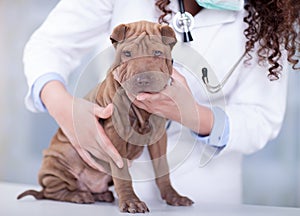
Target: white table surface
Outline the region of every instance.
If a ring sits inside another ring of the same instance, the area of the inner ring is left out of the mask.
[[[117,206],[117,202],[111,203],[79,204],[74,204],[70,203],[46,200],[36,200],[31,197],[26,197],[21,200],[16,199],[17,195],[27,189],[38,188],[31,185],[23,185],[10,183],[0,182],[0,216],[59,216],[77,216],[94,215],[92,216],[134,215],[127,213],[120,213]],[[267,206],[241,205],[217,205],[196,203],[191,207],[175,207],[166,205],[162,200],[156,200],[152,202],[146,201],[151,213],[145,213],[145,215],[169,216],[168,215],[188,216],[192,215],[203,216],[246,216],[250,215],[261,216],[300,216],[300,208],[273,207]],[[135,214],[138,215],[144,215],[144,214]]]

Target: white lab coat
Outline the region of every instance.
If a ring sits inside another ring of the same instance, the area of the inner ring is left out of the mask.
[[[228,145],[205,166],[200,166],[200,159],[203,155],[204,145],[193,136],[190,130],[182,127],[177,123],[173,122],[168,132],[168,156],[171,172],[171,177],[174,187],[181,193],[190,197],[196,202],[240,203],[242,199],[242,172],[241,167],[242,155],[252,153],[264,147],[267,142],[278,134],[283,120],[285,111],[287,79],[285,71],[278,81],[270,82],[267,78],[267,70],[265,66],[259,66],[256,62],[255,53],[254,58],[249,65],[240,64],[222,90],[222,94],[218,96],[209,96],[200,82],[192,78],[186,70],[179,66],[178,70],[185,75],[195,97],[199,103],[210,106],[210,100],[223,100],[226,113],[229,117],[230,135]],[[157,21],[161,12],[155,6],[155,0],[62,0],[51,13],[44,24],[34,33],[27,45],[24,54],[25,72],[28,82],[30,96],[32,83],[40,76],[49,72],[58,72],[67,81],[71,73],[83,63],[82,59],[86,59],[93,55],[94,51],[99,52],[110,46],[109,36],[113,28],[118,24],[141,20]],[[189,45],[199,52],[207,61],[217,76],[218,80],[222,80],[225,75],[244,52],[245,39],[242,33],[246,26],[243,22],[244,12],[204,10],[195,16],[195,26],[192,31],[193,41]],[[135,183],[136,192],[145,200],[159,197],[158,192],[154,185],[150,175],[141,176],[140,174],[152,171],[145,152],[139,160],[133,164],[132,172],[135,179],[140,180]],[[31,98],[27,96],[26,103],[28,108],[35,111]],[[172,1],[170,7],[173,11],[178,12],[177,1]],[[177,34],[179,42],[182,35]],[[135,171],[135,163],[139,167]]]

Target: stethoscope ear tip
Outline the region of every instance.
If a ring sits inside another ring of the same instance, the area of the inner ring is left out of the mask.
[[[203,67],[202,70],[202,79],[205,84],[208,84],[208,77],[207,73],[208,71],[206,67]]]

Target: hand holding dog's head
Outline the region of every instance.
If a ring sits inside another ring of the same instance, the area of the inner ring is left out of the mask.
[[[120,83],[125,90],[131,94],[136,95],[142,92],[148,92],[152,93],[159,92],[165,88],[169,81],[172,71],[172,59],[171,52],[173,47],[177,41],[173,29],[166,25],[162,25],[145,21],[141,21],[133,24],[122,24],[116,27],[113,31],[110,38],[116,50],[115,68],[113,71],[114,78]]]

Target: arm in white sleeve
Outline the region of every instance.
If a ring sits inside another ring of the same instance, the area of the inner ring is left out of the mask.
[[[61,82],[65,87],[66,85],[66,84],[63,78],[57,73],[51,72],[53,73],[48,73],[41,76],[36,80],[32,86],[32,89],[30,97],[32,100],[36,109],[40,112],[44,112],[47,110],[41,99],[40,95],[41,91],[45,84],[49,82],[50,81],[55,80]]]
[[[214,120],[212,129],[211,133],[207,136],[201,136],[201,135],[194,132],[192,133],[196,136],[197,140],[203,143],[212,147],[219,148],[217,149],[221,150],[227,145],[229,138],[229,130],[230,132],[229,126],[229,122],[228,117],[225,112],[221,108],[217,107],[212,107],[213,117],[214,115]]]
[[[49,15],[40,28],[36,30],[26,45],[23,58],[24,64],[25,75],[27,79],[29,89],[25,101],[28,108],[32,111],[38,111],[31,97],[33,88],[32,87],[36,80],[43,75],[54,71],[60,75],[66,83],[70,74],[80,66],[84,58],[92,54],[104,38],[109,38],[106,34],[108,33],[114,1],[112,0],[91,0],[87,1],[77,0],[61,0]]]
[[[247,154],[253,153],[263,148],[268,142],[277,136],[281,128],[285,113],[288,77],[287,65],[283,65],[284,70],[278,81],[268,81],[266,72],[267,74],[265,67],[257,66],[253,67],[243,67],[246,69],[240,73],[237,87],[233,91],[231,96],[227,98],[225,111],[229,119],[229,126],[230,130],[228,143],[222,152],[223,154],[227,151],[235,151]]]

